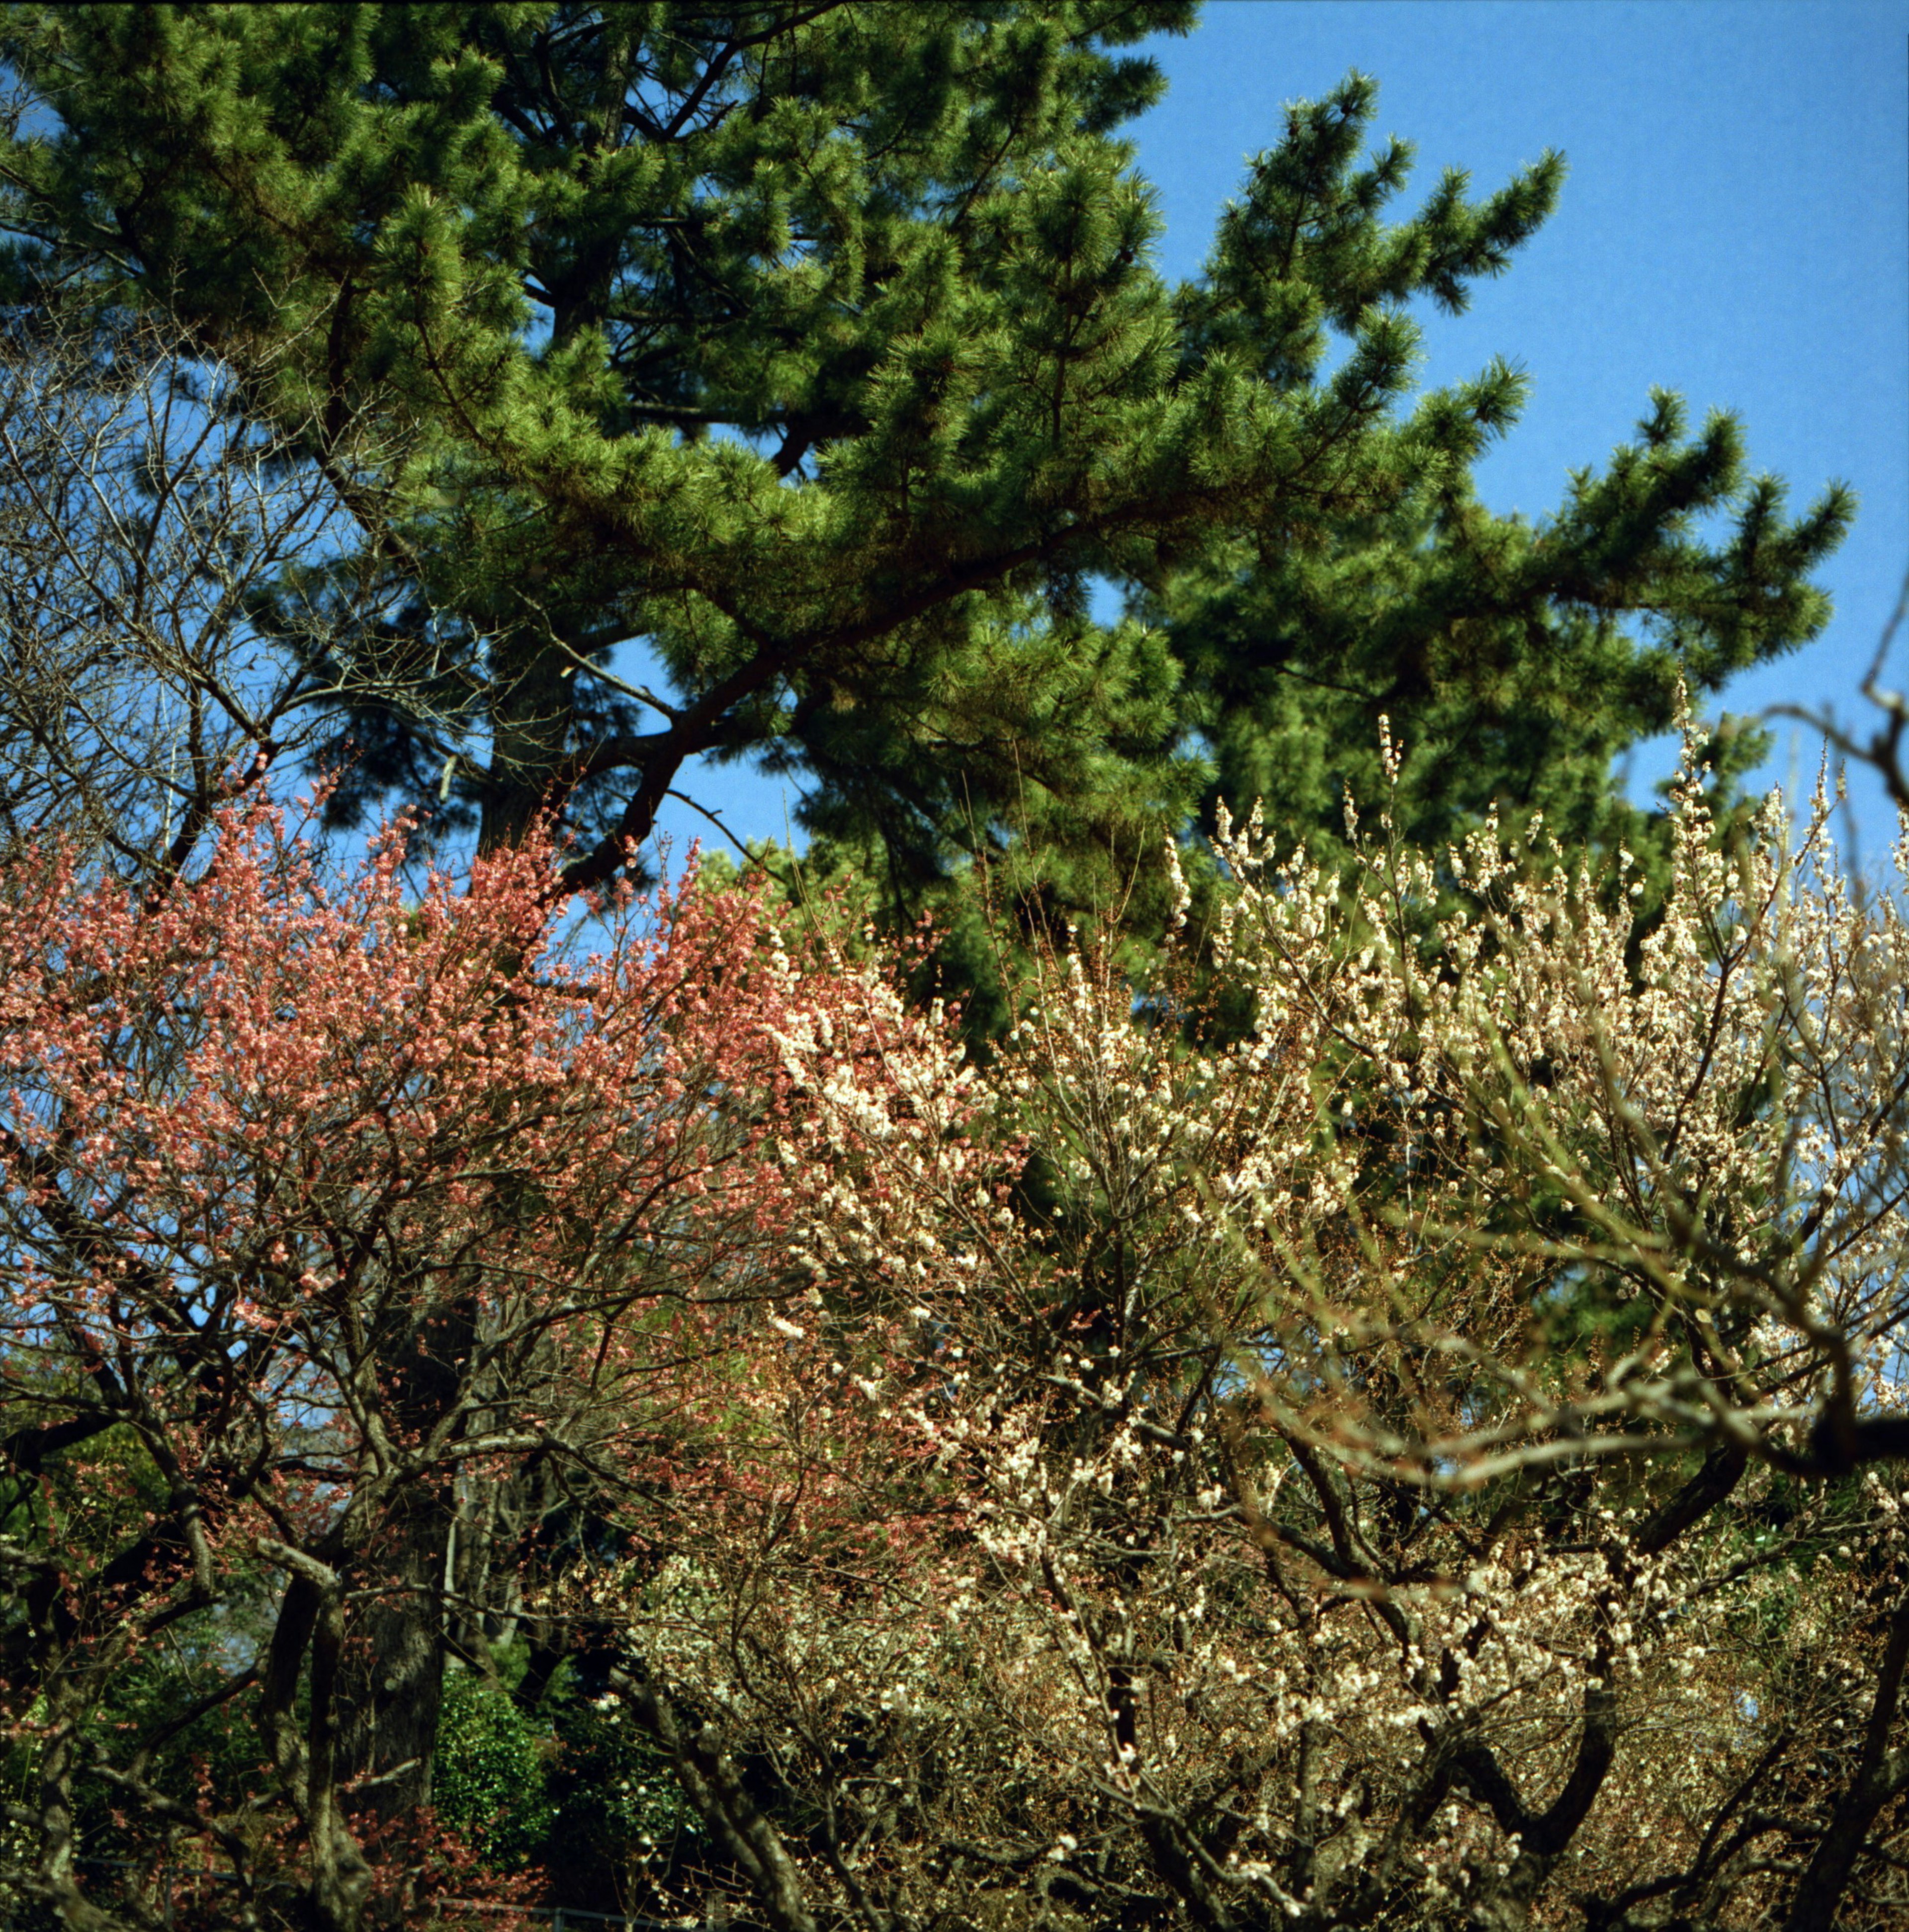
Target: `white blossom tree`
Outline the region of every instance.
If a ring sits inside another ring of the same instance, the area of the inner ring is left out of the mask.
[[[1192,949],[1139,1000],[1086,939],[1035,975],[1013,1040],[983,1070],[872,976],[855,1004],[806,1010],[791,972],[784,1156],[808,1308],[761,1332],[743,1398],[711,1411],[697,1503],[665,1533],[633,1514],[630,1558],[581,1570],[554,1608],[617,1634],[610,1696],[664,1752],[711,1832],[707,1884],[782,1931],[965,1926],[1822,1928],[1905,1923],[1909,1722],[1898,1702],[1909,1640],[1898,1330],[1905,1310],[1909,934],[1895,898],[1859,892],[1836,869],[1822,795],[1793,838],[1774,803],[1744,849],[1719,849],[1691,752],[1675,789],[1675,879],[1660,920],[1639,931],[1625,873],[1601,880],[1487,826],[1441,869],[1379,836],[1349,883],[1277,853],[1254,824],[1224,831],[1218,985],[1196,993]]]

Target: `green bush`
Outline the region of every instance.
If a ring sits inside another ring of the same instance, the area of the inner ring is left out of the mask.
[[[519,1870],[542,1849],[556,1814],[548,1793],[551,1742],[548,1732],[524,1714],[498,1684],[474,1672],[460,1670],[447,1676],[434,1780],[434,1798],[437,1817],[464,1834],[486,1862],[503,1870]]]

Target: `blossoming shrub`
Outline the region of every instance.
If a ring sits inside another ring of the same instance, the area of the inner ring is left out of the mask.
[[[611,916],[596,957],[566,957],[540,854],[505,856],[407,902],[395,842],[336,883],[266,813],[230,821],[206,877],[147,902],[23,864],[0,892],[4,1044],[9,1714],[32,1767],[33,1896],[86,1928],[134,1923],[180,1846],[217,1864],[236,1922],[335,1928],[424,1917],[483,1876],[404,1837],[426,1809],[445,1656],[489,1682],[508,1645],[518,1708],[588,1696],[593,1762],[640,1768],[617,1839],[622,1903],[801,1932],[1000,1927],[1823,1928],[1904,1920],[1909,1629],[1901,1371],[1909,945],[1896,899],[1856,894],[1827,848],[1824,800],[1793,840],[1773,808],[1747,850],[1719,850],[1690,763],[1675,794],[1676,877],[1661,920],[1639,930],[1624,889],[1487,828],[1438,866],[1379,836],[1346,880],[1226,826],[1222,922],[1136,994],[1094,932],[1031,973],[1014,1030],[983,1066],[875,959],[781,935],[760,902],[695,891]],[[102,1723],[116,1674],[179,1648],[194,1690],[156,1721]],[[239,1714],[257,1742],[253,1787],[179,1770],[179,1741]],[[132,1876],[87,1868],[83,1804],[104,1791]]]
[[[1280,856],[1250,823],[1219,841],[1232,891],[1211,950],[1253,1017],[1243,1037],[1206,1040],[1190,964],[1136,1000],[1090,935],[1034,976],[1017,1030],[984,1072],[870,977],[856,1023],[789,996],[777,1030],[791,1105],[779,1148],[809,1312],[779,1327],[740,1474],[639,1561],[580,1569],[560,1600],[580,1623],[623,1631],[611,1698],[671,1756],[725,1856],[691,1877],[786,1932],[821,1925],[1865,1926],[1901,1922],[1909,1733],[1898,1699],[1909,1642],[1899,1377],[1909,941],[1895,899],[1859,898],[1834,869],[1822,799],[1792,852],[1774,807],[1747,851],[1718,850],[1689,763],[1676,791],[1676,877],[1661,922],[1636,932],[1625,895],[1484,829],[1442,870],[1379,838],[1349,884]]]
[[[5,1403],[7,1713],[34,1762],[32,1886],[74,1925],[150,1896],[175,1840],[218,1862],[227,1922],[357,1926],[369,1912],[421,1912],[405,1820],[426,1816],[447,1646],[482,1665],[487,1642],[519,1628],[524,1578],[587,1516],[593,1484],[643,1482],[666,1468],[702,1362],[719,1357],[725,1383],[770,1273],[781,1183],[760,1145],[775,1108],[777,979],[763,957],[760,910],[746,896],[687,893],[612,909],[593,952],[566,948],[546,852],[505,854],[408,894],[397,831],[357,871],[332,877],[272,811],[229,815],[204,876],[145,896],[82,874],[57,852],[20,861],[0,883],[0,1396]],[[251,1777],[236,1784],[182,1770],[177,1749],[237,1712],[250,1729]],[[162,1662],[178,1694],[134,1716],[113,1707],[116,1684]],[[82,1838],[88,1804],[114,1828]]]

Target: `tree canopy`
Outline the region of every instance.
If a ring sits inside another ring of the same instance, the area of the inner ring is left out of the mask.
[[[605,880],[699,753],[794,774],[803,824],[908,910],[966,858],[1009,850],[1064,905],[1109,896],[1220,794],[1298,830],[1336,820],[1341,784],[1371,794],[1375,717],[1386,710],[1415,746],[1415,830],[1447,832],[1493,801],[1543,806],[1580,831],[1609,825],[1611,753],[1668,722],[1678,674],[1697,692],[1815,633],[1827,612],[1808,574],[1838,540],[1850,504],[1836,489],[1793,522],[1724,418],[1689,436],[1676,404],[1658,398],[1637,440],[1534,526],[1486,512],[1470,487],[1472,461],[1514,422],[1523,385],[1502,362],[1448,390],[1413,394],[1421,309],[1460,310],[1478,278],[1502,272],[1555,204],[1564,164],[1550,154],[1481,198],[1451,172],[1401,220],[1411,147],[1372,139],[1376,86],[1355,74],[1324,100],[1290,106],[1220,220],[1203,274],[1169,286],[1153,263],[1160,220],[1124,130],[1162,85],[1139,43],[1193,25],[1184,0],[1079,0],[909,8],[786,0],[758,5],[11,8],[7,56],[32,104],[0,166],[17,302],[80,286],[98,303],[164,310],[208,357],[256,371],[242,406],[291,432],[350,511],[352,618],[323,635],[344,814],[383,796],[442,801],[497,842],[554,802],[584,841],[573,880]],[[661,668],[653,686],[618,676],[611,653],[637,638]],[[1127,620],[1095,621],[1099,584],[1125,596]],[[387,595],[364,604],[367,557]]]
[[[1901,1915],[1909,1620],[1900,1549],[1905,1100],[1903,920],[1841,878],[1820,799],[1793,852],[1779,810],[1721,818],[1729,777],[1681,708],[1823,623],[1813,572],[1852,511],[1838,488],[1794,518],[1724,416],[1691,431],[1674,397],[1534,523],[1488,512],[1472,472],[1523,393],[1512,364],[1419,393],[1421,326],[1512,262],[1561,191],[1556,155],[1479,196],[1455,172],[1402,215],[1411,151],[1376,134],[1371,80],[1283,110],[1191,284],[1157,272],[1158,216],[1127,134],[1161,84],[1145,41],[1193,25],[1182,0],[5,8],[14,107],[0,167],[0,1906],[90,1932],[194,1923],[357,1932],[531,1896],[808,1932],[1779,1926]],[[638,898],[638,844],[697,758],[755,761],[798,780],[812,870],[863,882],[796,908],[713,872]],[[986,873],[944,949],[988,948],[1001,995],[980,1023],[918,1000],[920,955],[879,931]],[[1611,784],[1612,754],[1681,717],[1683,773],[1649,838]]]
[[[1232,892],[1217,970],[1253,1014],[1245,1033],[1201,1036],[1206,982],[1184,932],[1140,1005],[1099,932],[1030,970],[1014,1030],[985,1068],[905,994],[893,953],[854,964],[781,925],[770,897],[694,889],[563,937],[544,846],[511,847],[411,899],[392,836],[338,877],[266,805],[221,814],[206,875],[143,895],[46,852],[0,862],[0,1663],[7,1716],[0,1907],[49,1910],[72,1932],[482,1924],[515,1898],[797,1932],[957,1932],[1132,1924],[1165,1932],[1749,1932],[1898,1924],[1909,1906],[1909,1600],[1901,1344],[1909,1309],[1909,933],[1898,898],[1850,893],[1825,837],[1831,806],[1722,850],[1687,745],[1667,904],[1651,932],[1582,870],[1541,877],[1495,834],[1466,842],[1457,911],[1432,866],[1380,837],[1360,848],[1352,887],[1246,827],[1223,835]]]

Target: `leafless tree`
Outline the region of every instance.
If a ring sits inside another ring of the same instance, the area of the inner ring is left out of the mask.
[[[345,508],[333,472],[310,459],[296,432],[262,430],[244,398],[272,371],[209,363],[164,321],[75,310],[14,320],[0,332],[0,833],[12,842],[53,831],[104,856],[122,873],[176,872],[191,862],[214,812],[266,777],[298,774],[333,707],[375,700],[380,676],[400,676],[393,654],[354,655],[356,688],[341,684],[338,640],[388,621],[393,578]]]

